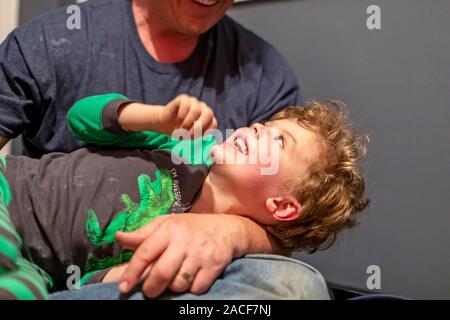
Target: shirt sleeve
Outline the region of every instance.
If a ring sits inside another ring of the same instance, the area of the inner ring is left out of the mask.
[[[204,136],[200,138],[192,140],[180,140],[170,136],[151,131],[133,132],[129,132],[120,127],[117,116],[117,112],[122,104],[132,102],[127,97],[116,93],[102,95],[92,96],[79,100],[69,111],[67,115],[68,127],[74,137],[85,142],[98,145],[106,145],[124,148],[134,148],[161,149],[174,153],[183,159],[188,163],[193,165],[204,164],[208,166],[212,166],[212,159],[210,155],[211,150],[215,143],[215,138],[211,135]]]
[[[11,139],[16,137],[23,132],[32,119],[38,115],[37,110],[42,103],[41,98],[40,89],[33,73],[32,61],[29,61],[26,57],[28,49],[21,46],[19,40],[13,32],[7,38],[0,46],[0,135],[6,138]],[[39,50],[37,50],[36,55],[40,55]],[[45,63],[43,57],[40,62]]]
[[[303,102],[298,82],[294,73],[285,59],[275,48],[270,46],[265,48],[261,61],[261,74],[257,94],[256,103],[250,115],[251,123],[266,121],[276,113],[289,106],[294,106],[301,105]]]
[[[92,96],[79,100],[69,111],[67,115],[68,127],[74,137],[85,142],[98,145],[107,145],[126,148],[138,148],[143,147],[152,149],[163,148],[170,144],[170,137],[166,135],[151,131],[135,132],[128,132],[122,129],[117,119],[117,112],[120,106],[126,103],[133,102],[126,97],[120,94],[113,93],[102,95]]]

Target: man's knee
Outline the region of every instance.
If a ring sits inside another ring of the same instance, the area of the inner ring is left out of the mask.
[[[274,298],[285,299],[330,299],[329,292],[325,281],[321,273],[311,266],[301,261],[286,257],[277,255],[257,254],[259,255],[248,255],[243,258],[233,261],[226,269],[223,275],[223,280],[227,282],[232,282],[236,284],[250,286],[259,291],[263,291]]]

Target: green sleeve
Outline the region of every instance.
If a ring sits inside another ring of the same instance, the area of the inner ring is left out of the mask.
[[[100,145],[107,145],[126,148],[138,148],[142,147],[154,149],[162,147],[170,141],[170,137],[159,133],[147,131],[143,132],[137,132],[117,133],[108,131],[104,128],[102,120],[103,112],[107,105],[117,99],[127,99],[125,96],[113,93],[109,94],[87,97],[80,100],[70,109],[67,116],[68,126],[69,130],[75,138],[88,143]]]
[[[211,147],[216,144],[214,137],[209,135],[193,140],[179,140],[175,139],[170,136],[151,131],[133,132],[111,132],[104,128],[103,119],[103,112],[107,105],[119,99],[127,100],[127,97],[114,93],[87,97],[78,101],[69,111],[67,116],[68,126],[70,131],[75,138],[88,143],[99,145],[105,145],[114,146],[120,148],[134,148],[161,149],[175,153],[191,164],[204,164],[209,167],[212,163],[210,155]]]

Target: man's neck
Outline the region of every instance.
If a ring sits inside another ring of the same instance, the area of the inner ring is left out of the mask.
[[[158,14],[157,10],[152,10],[148,4],[144,5],[138,0],[132,1],[132,9],[135,23],[141,40],[148,53],[156,60],[161,63],[177,63],[186,60],[192,53],[196,47],[199,40],[199,35],[195,35],[185,34],[168,25],[168,22]]]

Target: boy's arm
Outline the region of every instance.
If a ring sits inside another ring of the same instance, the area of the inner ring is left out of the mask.
[[[180,142],[168,136],[177,128],[185,129],[189,138],[193,133],[194,123],[200,122],[204,131],[217,126],[217,122],[210,107],[193,97],[181,95],[174,99],[166,106],[145,105],[128,100],[125,96],[118,94],[107,94],[105,95],[93,96],[85,98],[77,102],[68,113],[68,126],[75,138],[90,143],[102,145],[111,145],[119,147],[137,147],[171,149]]]
[[[69,129],[75,138],[90,143],[100,145],[110,145],[120,147],[132,147],[137,148],[141,147],[154,148],[158,148],[169,141],[170,137],[160,134],[155,131],[141,132],[127,132],[120,123],[118,117],[119,110],[120,108],[134,103],[121,94],[106,94],[104,95],[92,96],[79,100],[69,111],[67,115],[68,125]],[[148,128],[152,127],[152,121],[154,121],[156,112],[152,106],[147,106],[144,116],[148,119]]]

